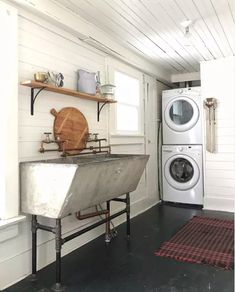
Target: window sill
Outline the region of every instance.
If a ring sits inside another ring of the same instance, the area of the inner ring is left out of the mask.
[[[26,220],[26,216],[22,215],[20,215],[9,219],[1,220],[0,221],[0,230],[2,229],[6,229],[4,228],[14,225],[18,223]]]
[[[121,137],[128,138],[128,137],[133,138],[131,137],[135,138],[138,137],[136,138],[140,137],[138,138],[142,138],[146,137],[142,134],[130,134],[126,133],[128,134],[110,134],[110,137],[113,138],[123,138]]]
[[[110,143],[111,147],[113,146],[130,145],[143,145],[145,142],[145,136],[140,134],[132,134],[134,135],[128,134],[115,134],[110,136]]]

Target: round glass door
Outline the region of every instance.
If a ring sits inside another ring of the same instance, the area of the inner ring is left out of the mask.
[[[173,160],[170,165],[170,173],[173,179],[180,183],[185,183],[191,180],[193,176],[194,172],[193,166],[192,165],[187,159],[183,158],[177,158]]]
[[[188,101],[184,100],[177,100],[173,102],[170,108],[170,110],[169,114],[171,119],[175,124],[179,125],[183,125],[187,123],[192,119],[193,115],[193,108],[191,104]]]
[[[168,126],[173,130],[179,132],[183,132],[189,130],[193,127],[194,127],[197,122],[199,118],[199,110],[197,104],[191,99],[187,97],[176,97],[167,104],[164,115],[165,121]]]
[[[165,162],[164,167],[164,175],[167,182],[170,185],[175,189],[180,190],[188,190],[194,187],[197,183],[200,177],[200,171],[198,165],[195,160],[187,155],[173,155]]]

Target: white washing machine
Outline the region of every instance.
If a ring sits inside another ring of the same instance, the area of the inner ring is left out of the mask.
[[[162,145],[162,165],[163,187],[163,200],[165,201],[183,203],[203,205],[203,174],[202,151],[202,145]]]
[[[162,100],[163,140],[163,144],[178,145],[187,144],[185,145],[193,144],[202,144],[202,136],[203,138],[202,129],[202,102],[200,92],[200,87],[190,87],[188,88],[183,88],[163,91]]]

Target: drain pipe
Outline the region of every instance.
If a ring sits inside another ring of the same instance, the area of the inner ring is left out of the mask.
[[[157,152],[158,170],[158,187],[159,197],[161,201],[163,200],[162,189],[162,125],[161,120],[159,120],[157,136],[158,138],[158,144],[157,142],[158,147]]]
[[[84,214],[82,215],[80,211],[75,213],[75,215],[78,220],[82,220],[90,218],[97,216],[109,214],[109,211],[107,210],[100,210],[102,211],[97,211],[89,213]]]
[[[110,202],[107,202],[107,209],[105,210],[101,210],[99,211],[96,205],[96,211],[94,212],[83,214],[82,215],[80,211],[75,213],[75,217],[79,220],[82,220],[95,217],[98,216],[103,217],[100,215],[105,215],[106,220],[107,220],[105,224],[105,242],[108,243],[111,241],[110,230],[110,219],[109,221],[110,213]]]

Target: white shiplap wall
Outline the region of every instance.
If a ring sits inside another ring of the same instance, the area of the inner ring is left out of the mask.
[[[0,108],[1,137],[0,151],[1,155],[0,166],[0,223],[1,226],[1,219],[5,220],[16,215],[19,207],[18,202],[18,176],[15,176],[13,184],[10,174],[18,172],[18,144],[17,146],[18,132],[17,124],[18,116],[18,90],[17,86],[18,80],[18,68],[17,63],[18,59],[17,40],[18,27],[17,22],[18,18],[16,9],[0,1],[0,34],[1,38],[0,59],[1,68],[5,68],[0,71],[0,93],[2,104]],[[12,207],[12,202],[16,203]]]
[[[205,187],[204,208],[209,209],[229,211],[234,211],[235,189],[235,90],[234,86],[235,74],[235,57],[230,57],[213,61],[203,62],[201,65],[201,83],[203,99],[210,97],[215,97],[218,101],[218,105],[216,111],[216,153],[205,152]]]
[[[104,83],[105,59],[105,55],[94,53],[88,50],[48,29],[48,24],[40,26],[21,16],[19,22],[19,79],[21,81],[33,78],[33,73],[39,71],[53,71],[62,72],[65,77],[65,87],[76,89],[76,71],[80,68],[95,72],[100,71],[102,80]],[[88,122],[91,132],[99,132],[101,137],[107,138],[107,107],[103,110],[99,124],[96,120],[96,102],[84,100],[78,98],[49,92],[42,92],[38,97],[35,103],[35,113],[32,117],[29,110],[30,90],[26,87],[20,86],[19,91],[19,156],[21,161],[28,159],[38,159],[42,158],[42,154],[38,153],[38,146],[44,132],[52,132],[52,127],[54,118],[50,113],[51,108],[59,110],[65,106],[77,107],[85,116]],[[44,157],[53,156],[58,156],[58,154],[49,152],[50,154],[45,153]],[[58,33],[63,34],[59,30]]]
[[[33,78],[33,72],[49,70],[63,72],[65,79],[65,87],[76,89],[76,69],[81,68],[93,71],[100,71],[102,82],[104,82],[105,76],[105,54],[95,50],[82,46],[77,39],[65,32],[45,21],[30,14],[25,11],[20,11],[19,22],[19,81]],[[35,111],[34,116],[30,116],[30,89],[23,86],[19,86],[19,160],[22,161],[52,157],[58,157],[59,153],[50,153],[40,154],[38,151],[43,132],[48,131],[52,131],[53,117],[50,113],[51,108],[58,110],[66,106],[73,106],[78,108],[85,116],[90,127],[90,132],[99,132],[101,137],[108,138],[109,128],[109,121],[108,117],[109,107],[107,106],[102,110],[100,123],[96,122],[96,103],[92,101],[88,101],[73,97],[47,92],[42,92],[38,97],[35,103]],[[0,290],[13,283],[23,278],[30,273],[31,265],[31,244],[30,223],[29,218],[12,231],[8,227],[4,230],[1,230],[0,243]],[[38,237],[39,269],[48,264],[54,261],[54,243],[53,236],[45,232],[39,232]],[[155,201],[148,199],[147,194],[145,175],[144,175],[138,188],[131,197],[132,206],[131,211],[132,217],[142,212],[157,202],[157,193]],[[103,226],[75,239],[63,246],[63,255],[68,253],[103,233]],[[67,235],[76,230],[89,223],[92,220],[77,221],[72,215],[63,220],[63,234]],[[114,147],[114,152],[125,153],[129,152],[136,153],[144,153],[144,144],[128,144],[132,141],[125,141],[125,145],[121,145]],[[118,225],[125,220],[125,215],[113,221]],[[113,209],[121,208],[120,204],[113,204]],[[50,225],[54,224],[53,220],[49,220]],[[46,220],[42,218],[43,222]]]

